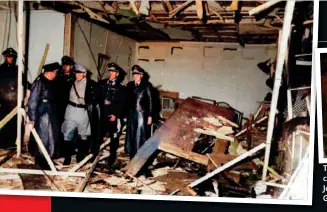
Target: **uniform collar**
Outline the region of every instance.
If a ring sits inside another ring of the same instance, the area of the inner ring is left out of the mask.
[[[109,80],[108,78],[107,84],[109,84],[111,82],[113,84],[115,84],[117,79],[117,78],[113,80]]]
[[[87,82],[86,81],[86,77],[83,78],[83,79],[79,81],[75,80],[75,82],[79,84]]]

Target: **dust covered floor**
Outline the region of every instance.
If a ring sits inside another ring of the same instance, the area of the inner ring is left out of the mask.
[[[97,165],[90,178],[83,192],[96,193],[125,194],[160,194],[167,195],[173,193],[176,195],[190,195],[185,188],[190,183],[199,178],[199,175],[195,173],[189,173],[184,169],[177,166],[179,162],[178,158],[161,152],[149,168],[149,173],[140,176],[136,179],[124,174],[122,171],[129,161],[129,156],[124,153],[124,134],[120,140],[120,147],[117,152],[117,161],[115,166],[110,169],[107,164],[107,157],[97,163]],[[83,181],[84,177],[70,177],[60,176],[38,175],[26,174],[0,173],[0,189],[13,190],[36,190],[53,191],[74,192]],[[27,153],[23,153],[21,157],[17,159],[15,150],[6,150],[2,149],[0,152],[0,163],[2,168],[37,169],[41,169],[34,164],[34,158]],[[73,155],[71,166],[62,166],[63,158],[54,160],[57,169],[61,171],[67,171],[76,165],[76,159]],[[79,172],[87,172],[93,163],[89,162],[77,171]],[[103,155],[109,155],[108,148],[103,151]]]

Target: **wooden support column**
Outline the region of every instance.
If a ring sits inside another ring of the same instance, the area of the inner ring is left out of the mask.
[[[18,78],[17,99],[17,107],[18,109],[22,107],[23,95],[23,89],[22,76],[24,67],[23,64],[23,49],[24,29],[24,22],[23,17],[24,19],[23,8],[24,2],[23,0],[19,0],[18,3],[18,25],[17,30],[18,36],[18,61],[17,59],[18,65]],[[17,153],[17,157],[20,157],[21,151],[21,132],[22,118],[22,114],[19,109],[17,112],[17,135],[16,139]]]
[[[65,18],[64,35],[64,50],[63,54],[65,55],[69,55],[70,56],[71,47],[71,42],[72,36],[71,38],[72,20],[72,15],[71,13],[67,13],[66,15],[65,13]]]
[[[285,60],[288,41],[289,36],[291,31],[291,24],[293,16],[293,13],[295,5],[295,1],[287,1],[285,9],[285,16],[284,21],[280,46],[278,54],[275,76],[273,92],[269,117],[267,133],[265,157],[263,171],[262,180],[264,181],[266,180],[267,172],[268,165],[270,157],[270,150],[272,137],[274,128],[275,118],[278,100],[279,92],[281,81],[281,77],[283,72],[283,68]]]
[[[72,15],[71,18],[71,23],[70,38],[70,52],[69,50],[70,54],[69,53],[70,57],[74,58],[74,52],[75,36],[75,32],[76,24],[78,20],[78,17],[74,15]]]

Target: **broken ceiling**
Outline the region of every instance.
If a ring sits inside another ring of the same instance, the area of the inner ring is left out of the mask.
[[[282,27],[284,16],[285,1],[276,0],[270,1],[192,1],[187,1],[85,1],[81,2],[75,1],[42,1],[41,4],[33,4],[33,7],[38,9],[47,8],[53,9],[65,13],[72,13],[79,17],[99,24],[110,30],[139,41],[191,41],[214,42],[237,42],[241,44],[264,44],[277,42],[278,32]],[[312,2],[297,2],[294,17],[294,23],[301,26],[312,23]],[[255,10],[260,9],[260,12]]]

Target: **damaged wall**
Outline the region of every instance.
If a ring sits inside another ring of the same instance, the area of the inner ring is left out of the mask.
[[[107,35],[108,31],[104,28],[90,22],[82,19],[78,19],[75,27],[74,48],[74,57],[75,61],[80,63],[84,65],[88,70],[92,72],[92,79],[97,80],[98,76],[97,69],[98,57],[98,53],[104,54],[106,49]],[[91,48],[91,51],[88,46],[88,42]],[[92,55],[93,52],[93,56]]]
[[[247,45],[244,49],[237,44],[209,43],[187,42],[174,43],[170,42],[142,42],[137,45],[135,62],[142,66],[150,75],[150,80],[154,86],[161,85],[163,90],[178,91],[182,99],[191,96],[198,96],[228,103],[233,107],[243,112],[245,116],[255,112],[258,106],[257,101],[263,101],[266,94],[270,91],[265,82],[268,76],[261,71],[256,65],[270,58],[274,59],[276,55],[276,45]]]
[[[120,66],[127,72],[128,66],[128,58],[131,57],[131,63],[133,64],[135,56],[136,41],[130,39],[112,32],[100,26],[84,20],[82,19],[78,19],[78,23],[76,23],[75,30],[74,53],[74,59],[78,62],[80,62],[84,65],[93,73],[91,77],[95,80],[97,80],[98,75],[96,70],[98,61],[98,54],[100,53],[109,55],[111,57],[110,61],[115,62]],[[90,44],[93,56],[88,46],[87,42]],[[107,76],[107,72],[105,72],[105,77]],[[93,55],[95,59],[94,62]]]
[[[17,25],[13,9],[11,12],[8,10],[0,10],[0,49],[1,53],[7,48],[11,47],[15,49],[17,51],[16,35]],[[2,64],[3,60],[2,55],[0,61]],[[8,36],[9,34],[9,38],[8,40]]]
[[[136,45],[136,41],[109,31],[108,32],[108,37],[106,53],[108,55],[111,57],[111,61],[116,62],[126,73],[127,75],[129,67],[129,61],[131,66],[134,65],[135,57]],[[128,76],[128,74],[125,78],[125,82],[129,81]]]

